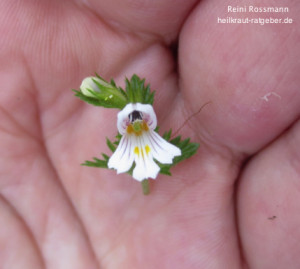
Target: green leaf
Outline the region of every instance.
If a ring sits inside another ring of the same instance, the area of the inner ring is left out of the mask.
[[[161,170],[160,169],[160,174],[171,175],[170,171],[171,167],[172,167],[181,162],[193,156],[197,151],[200,145],[197,143],[191,143],[189,138],[185,139],[186,140],[181,140],[181,136],[178,136],[172,139],[171,138],[172,134],[172,130],[170,129],[169,131],[164,133],[163,138],[165,139],[172,144],[180,148],[182,153],[181,156],[177,156],[173,159],[173,163],[171,164],[162,164],[158,162],[157,162]]]
[[[109,159],[109,156],[103,153],[101,154],[105,162],[106,160],[106,163]]]
[[[94,159],[94,163],[93,161],[87,161],[81,165],[85,166],[94,167],[104,168],[108,168],[107,163],[107,161],[105,160],[101,160],[95,157],[92,159]]]
[[[108,162],[110,157],[107,155],[103,153],[101,154],[103,158],[102,160],[95,157],[92,159],[95,161],[85,161],[82,165],[86,166],[104,168],[108,168]],[[108,147],[111,151],[113,153],[118,145],[122,137],[121,134],[118,133],[116,136],[114,141],[112,141],[107,138],[106,137],[106,142]],[[126,173],[132,174],[132,172],[133,168]]]
[[[112,86],[117,88],[116,84],[114,80],[115,79],[111,79],[110,83]],[[98,75],[97,73],[96,75]]]
[[[129,102],[132,103],[153,104],[154,98],[154,92],[150,92],[150,87],[149,85],[145,86],[145,79],[141,79],[136,75],[135,74],[131,77],[130,81],[127,79],[125,80],[126,84],[126,91]]]
[[[116,144],[115,146],[113,142],[111,142],[107,137],[106,139],[106,143],[110,150],[113,152],[116,150]]]
[[[164,133],[163,136],[164,139],[168,141],[169,141],[170,138],[172,133],[172,129],[168,130],[170,131]]]
[[[81,93],[81,91],[73,90],[75,92],[75,96],[82,100],[83,101],[96,106],[109,107],[108,105],[104,103],[100,100],[90,97],[88,97]]]

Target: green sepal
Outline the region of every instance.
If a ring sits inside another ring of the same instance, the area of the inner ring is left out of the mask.
[[[98,86],[99,92],[91,91],[90,91],[94,96],[95,99],[101,100],[104,105],[103,106],[103,107],[112,108],[116,108],[123,109],[126,105],[128,102],[128,100],[125,92],[122,88],[118,88],[115,83],[113,79],[111,79],[110,83],[107,82],[97,74],[96,73],[97,78],[103,81],[108,84],[110,84],[110,87],[107,87],[101,84],[95,79],[93,80],[96,85]]]

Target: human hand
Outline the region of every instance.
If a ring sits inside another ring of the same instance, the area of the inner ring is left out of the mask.
[[[0,6],[1,58],[0,72],[2,87],[0,94],[1,114],[0,144],[1,148],[0,268],[85,268],[245,268],[296,268],[300,266],[299,251],[299,160],[299,114],[300,110],[299,75],[299,22],[288,25],[260,25],[217,24],[217,16],[226,16],[226,8],[230,3],[210,1],[151,1],[63,1],[3,1]],[[125,76],[130,77],[134,72],[145,79],[156,92],[154,108],[162,131],[177,128],[206,102],[212,102],[181,129],[182,135],[200,143],[198,154],[171,170],[173,177],[159,176],[151,185],[151,195],[142,196],[140,184],[124,174],[118,176],[112,171],[83,167],[78,164],[106,149],[105,138],[116,135],[116,111],[90,106],[73,97],[70,88],[78,88],[82,79],[96,72],[107,79],[114,78],[121,86]],[[289,17],[295,18],[300,5],[290,0],[284,4],[290,7]],[[173,53],[177,40],[179,45],[178,56]]]

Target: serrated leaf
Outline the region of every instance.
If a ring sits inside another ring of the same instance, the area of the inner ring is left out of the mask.
[[[112,78],[110,82],[111,85],[117,88],[116,84],[113,78]]]
[[[135,74],[131,77],[130,82],[127,78],[126,81],[126,91],[128,98],[129,102],[132,103],[153,104],[154,94],[155,93],[150,91],[150,87],[149,85],[145,86],[145,79],[141,79],[136,75]]]
[[[170,176],[172,175],[170,172],[171,165],[159,165],[160,167],[160,172],[158,173]]]
[[[175,145],[179,146],[180,140],[181,140],[181,136],[178,136],[169,141],[171,143]]]
[[[106,163],[109,159],[109,156],[103,153],[101,154],[105,162],[106,160]]]
[[[180,142],[180,146],[183,147],[187,146],[190,142],[190,139],[188,138]]]
[[[75,96],[82,100],[83,101],[84,101],[90,104],[97,106],[103,106],[103,104],[98,100],[94,98],[90,97],[88,97],[84,95],[79,91],[75,90],[72,90],[75,92]]]
[[[191,143],[189,138],[182,140],[181,141],[181,136],[177,136],[177,137],[171,139],[172,134],[172,130],[170,129],[169,131],[164,133],[163,138],[167,140],[167,141],[181,149],[181,156],[177,156],[173,159],[173,163],[171,164],[162,164],[158,163],[161,169],[160,172],[162,174],[171,175],[170,170],[172,166],[174,166],[180,162],[189,158],[194,155],[197,151],[199,147],[199,144],[195,143]]]
[[[164,139],[168,141],[169,141],[170,137],[171,137],[172,129],[168,130],[170,131],[164,133],[163,136]]]
[[[92,161],[87,161],[81,165],[85,166],[94,167],[104,168],[108,168],[107,165],[107,161],[103,160],[101,160],[97,158],[94,157],[93,160],[94,158],[94,162]]]
[[[112,143],[114,142],[111,142],[107,137],[106,139],[106,143],[110,150],[113,152],[116,150],[116,146]]]

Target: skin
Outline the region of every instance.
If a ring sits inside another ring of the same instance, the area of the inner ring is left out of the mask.
[[[287,0],[283,4],[291,10],[286,14],[280,13],[273,16],[294,18],[293,24],[217,24],[217,17],[238,16],[269,17],[273,14],[227,13],[227,5],[235,5],[228,1],[161,0],[157,1],[127,0],[100,1],[93,0],[79,1],[2,0],[0,6],[0,79],[1,83],[0,100],[0,268],[14,268],[63,268],[174,268],[300,268],[300,232],[300,121],[300,78],[299,21],[295,21],[300,10],[298,1]],[[173,177],[161,176],[151,183],[151,195],[143,196],[139,183],[126,174],[118,175],[113,171],[79,166],[82,162],[104,152],[108,153],[104,138],[116,135],[116,116],[118,111],[90,106],[73,97],[72,88],[78,89],[82,79],[95,72],[107,79],[114,77],[119,86],[124,86],[124,77],[135,73],[146,79],[156,93],[154,106],[162,132],[170,128],[177,129],[206,102],[212,102],[185,124],[179,133],[202,145],[195,156],[172,169]],[[255,1],[262,6],[283,6],[281,1]],[[249,1],[243,1],[242,6],[247,5]]]

